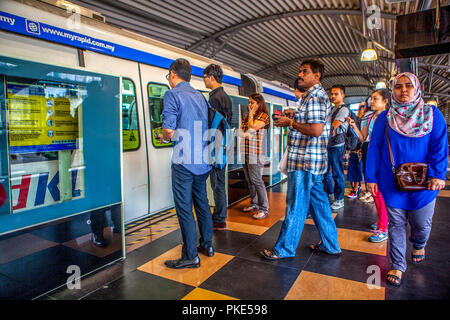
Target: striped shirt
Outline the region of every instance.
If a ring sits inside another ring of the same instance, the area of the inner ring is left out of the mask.
[[[300,170],[308,171],[316,175],[320,175],[325,173],[327,169],[327,148],[331,126],[331,105],[327,94],[320,83],[309,89],[303,97],[300,105],[295,114],[294,118],[295,122],[305,124],[324,123],[324,128],[322,134],[318,137],[307,136],[294,129],[290,129],[288,135],[288,152],[287,171],[290,172]]]
[[[263,154],[264,148],[264,134],[265,132],[264,127],[262,129],[258,130],[249,138],[245,137],[244,143],[241,143],[241,153],[245,155],[253,154],[254,155],[258,154],[259,155]],[[265,123],[265,125],[269,125],[269,114],[262,112],[254,118],[254,121],[261,121]],[[242,123],[241,128],[245,133],[248,129],[248,113],[244,118]]]

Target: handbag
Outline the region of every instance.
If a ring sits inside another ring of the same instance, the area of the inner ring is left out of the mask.
[[[401,164],[397,169],[395,169],[393,156],[388,133],[388,125],[386,125],[386,136],[388,145],[390,160],[391,165],[394,176],[395,183],[397,190],[402,191],[417,191],[424,190],[428,189],[429,179],[427,179],[428,168],[428,164],[416,162],[406,163]]]
[[[288,153],[288,149],[287,147],[283,154],[282,158],[281,158],[279,163],[277,167],[278,171],[281,172],[286,175],[288,174],[287,171],[287,161]]]

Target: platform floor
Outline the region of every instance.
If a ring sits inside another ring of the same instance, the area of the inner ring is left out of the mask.
[[[285,183],[268,190],[270,205],[270,216],[263,220],[253,220],[250,215],[240,210],[250,202],[247,198],[228,209],[228,229],[224,231],[215,231],[213,241],[216,254],[211,258],[200,254],[201,268],[175,270],[164,267],[164,260],[180,258],[182,240],[175,212],[171,210],[127,226],[126,230],[127,258],[82,280],[81,289],[71,290],[64,288],[40,298],[49,300],[72,299],[105,300],[130,299],[199,300],[224,300],[228,299],[253,300],[348,300],[445,299],[450,298],[450,253],[449,249],[450,237],[450,181],[445,188],[438,195],[431,236],[426,249],[426,260],[419,265],[412,264],[410,256],[411,244],[408,249],[408,268],[401,287],[396,288],[386,284],[385,276],[389,268],[387,253],[387,242],[377,244],[366,241],[371,234],[369,227],[377,218],[375,205],[364,203],[359,200],[345,197],[345,207],[334,214],[342,255],[338,257],[312,252],[307,246],[317,243],[320,238],[312,220],[307,220],[297,251],[296,259],[272,262],[264,260],[258,253],[263,249],[272,248],[278,237],[285,211]],[[351,191],[346,188],[346,195]]]

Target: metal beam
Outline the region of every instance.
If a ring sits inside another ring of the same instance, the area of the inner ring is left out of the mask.
[[[343,57],[352,57],[350,58],[356,57],[360,57],[361,53],[349,52],[345,52],[347,53],[339,53],[321,54],[309,56],[302,56],[287,60],[281,62],[260,70],[255,73],[256,74],[260,74],[268,71],[275,67],[277,68],[297,62],[309,59],[320,59],[324,58]],[[380,55],[379,59],[394,63],[396,59],[385,57],[381,57]]]
[[[357,10],[327,9],[310,9],[308,10],[296,10],[278,14],[274,14],[260,17],[244,21],[231,26],[227,27],[201,39],[190,46],[186,46],[186,49],[191,51],[196,49],[212,39],[216,39],[223,35],[233,31],[253,25],[273,20],[282,19],[301,16],[320,15],[334,16],[335,15],[362,15],[361,10]],[[381,13],[381,18],[394,20],[396,19],[396,15],[389,13]]]
[[[435,78],[447,83],[448,84],[450,84],[450,80],[441,76],[437,74],[433,74],[433,78],[434,76]],[[430,75],[430,71],[429,71],[422,67],[419,67],[420,70],[428,74],[429,75]]]

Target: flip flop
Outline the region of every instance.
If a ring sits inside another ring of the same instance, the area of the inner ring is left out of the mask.
[[[269,253],[269,255],[266,254],[264,249],[263,251],[260,251],[261,256],[267,260],[271,260],[271,261],[275,260],[290,259],[295,258],[293,257],[280,257],[275,253],[274,249],[267,250]]]

